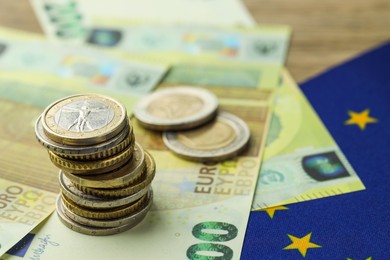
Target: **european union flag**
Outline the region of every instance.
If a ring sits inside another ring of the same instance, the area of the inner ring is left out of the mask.
[[[390,66],[390,43],[389,43],[322,74],[301,85],[303,91],[366,186],[366,190],[287,206],[281,206],[251,213],[241,259],[342,259],[363,260],[390,259]]]

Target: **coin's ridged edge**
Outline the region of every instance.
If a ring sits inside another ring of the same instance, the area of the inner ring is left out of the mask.
[[[76,204],[86,208],[105,209],[117,207],[132,203],[141,198],[147,192],[146,188],[136,193],[126,197],[110,199],[98,197],[89,194],[85,194],[85,196],[91,196],[94,198],[90,198],[79,196],[81,195],[76,194],[70,190],[64,182],[66,177],[63,173],[60,173],[59,176],[60,188],[62,193],[69,199]],[[74,188],[77,189],[76,185]],[[68,179],[69,183],[71,181]],[[80,190],[79,192],[83,194]]]
[[[140,214],[135,216],[136,220],[129,224],[122,225],[118,227],[94,227],[85,225],[78,223],[71,219],[65,214],[61,201],[61,196],[58,197],[56,207],[56,211],[58,216],[60,220],[65,226],[74,231],[80,233],[88,235],[101,236],[111,235],[123,232],[132,228],[139,224],[145,217],[150,208],[153,201],[153,192],[151,191],[150,199],[149,200],[149,204],[142,210],[144,214]]]
[[[142,196],[141,198],[134,202],[127,205],[122,206],[109,209],[103,209],[105,210],[99,209],[92,209],[80,206],[74,203],[61,192],[62,200],[66,207],[74,213],[83,217],[94,219],[111,219],[120,218],[127,215],[131,214],[139,210],[139,208],[143,206],[147,197],[147,195]]]
[[[64,206],[63,202],[60,196],[59,197],[60,202],[62,205],[65,215],[74,221],[80,224],[92,227],[99,227],[103,228],[112,227],[117,227],[133,223],[140,216],[145,215],[149,210],[152,204],[152,191],[151,187],[146,191],[148,198],[143,207],[137,212],[120,218],[107,220],[98,220],[86,218],[78,215],[74,213]]]
[[[149,185],[152,181],[155,175],[156,171],[156,166],[153,157],[145,150],[146,158],[145,156],[146,162],[145,179],[138,183],[137,184],[124,187],[115,189],[105,189],[91,188],[82,186],[75,184],[76,187],[85,193],[95,196],[99,197],[108,198],[116,198],[128,196],[135,193]]]
[[[116,136],[110,139],[105,142],[91,145],[76,145],[78,146],[70,145],[66,145],[59,143],[55,142],[47,137],[44,132],[41,121],[43,115],[40,115],[36,121],[35,126],[35,136],[37,140],[42,146],[58,155],[63,158],[81,160],[90,160],[101,159],[109,156],[105,156],[106,153],[105,150],[111,150],[115,146],[122,142],[127,138],[134,138],[133,128],[128,118],[126,119],[127,123],[123,131],[122,131]]]
[[[86,154],[81,155],[79,154],[63,154],[53,151],[55,154],[63,158],[71,160],[82,160],[86,161],[99,160],[105,159],[115,155],[121,152],[127,147],[135,142],[135,137],[133,133],[129,133],[124,140],[118,144],[112,147],[105,150],[100,151],[96,153]]]
[[[75,175],[65,171],[61,171],[65,174],[67,178],[71,180],[75,185],[94,188],[120,188],[128,186],[136,183],[140,181],[142,177],[146,167],[145,158],[145,153],[142,147],[136,142],[135,144],[132,158],[128,161],[121,167],[110,172],[102,173],[102,175],[107,174],[113,174],[119,172],[126,171],[125,175],[107,180],[94,180],[94,177],[98,178],[101,174],[95,175],[90,175],[86,176],[80,175]],[[133,161],[136,160],[137,150],[141,153],[141,157],[139,162],[132,171],[130,171]]]
[[[126,163],[132,157],[132,153],[134,148],[134,144],[130,144],[127,148],[120,153],[114,156],[106,158],[102,160],[94,161],[84,161],[78,162],[80,161],[66,159],[62,158],[54,153],[50,151],[48,151],[50,159],[54,165],[63,170],[70,173],[75,174],[89,174],[91,175],[105,173],[113,170],[120,167]]]

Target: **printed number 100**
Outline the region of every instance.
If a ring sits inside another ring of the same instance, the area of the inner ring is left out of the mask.
[[[195,244],[189,247],[187,251],[187,257],[192,260],[196,259],[197,260],[205,259],[212,260],[222,259],[227,260],[232,259],[233,255],[233,250],[229,247],[225,245],[218,243],[210,243],[211,242],[225,242],[229,241],[233,239],[237,236],[238,230],[234,225],[228,223],[220,222],[203,222],[194,226],[192,232],[193,236],[201,240],[209,242],[209,243],[202,243]]]

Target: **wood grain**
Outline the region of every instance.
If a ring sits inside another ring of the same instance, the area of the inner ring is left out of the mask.
[[[290,49],[287,61],[287,67],[297,81],[302,82],[322,71],[347,60],[362,52],[390,40],[390,0],[321,0],[242,0],[258,23],[267,24],[286,24],[292,26],[293,32]],[[28,0],[0,0],[0,26],[6,26],[34,32],[42,32],[30,6]]]

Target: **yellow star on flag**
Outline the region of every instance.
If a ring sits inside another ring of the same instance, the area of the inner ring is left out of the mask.
[[[288,208],[284,206],[274,206],[276,207],[271,207],[264,209],[260,210],[262,211],[266,211],[266,212],[269,216],[272,219],[275,213],[275,211],[280,210],[287,210]]]
[[[351,118],[346,121],[345,122],[346,125],[351,125],[355,124],[358,125],[361,130],[364,130],[367,124],[370,123],[376,123],[378,120],[375,118],[369,116],[370,111],[369,109],[365,109],[365,110],[359,113],[352,111],[348,111],[349,117]]]
[[[292,242],[291,244],[284,248],[283,249],[283,250],[287,250],[296,249],[301,253],[303,257],[305,257],[308,249],[311,248],[320,248],[321,246],[314,243],[310,242],[311,234],[313,233],[310,233],[305,236],[301,238],[296,237],[288,234],[288,236]]]

